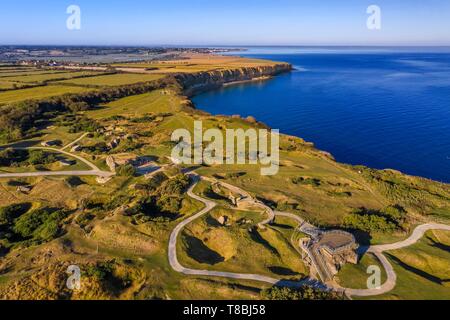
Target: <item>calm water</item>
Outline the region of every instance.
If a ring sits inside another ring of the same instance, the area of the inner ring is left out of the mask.
[[[297,70],[289,74],[281,75],[270,81],[235,86],[199,95],[193,99],[197,107],[215,114],[239,114],[243,116],[251,115],[286,134],[296,135],[314,143],[320,149],[331,152],[338,161],[353,164],[362,164],[376,168],[394,168],[409,174],[422,176],[450,183],[450,51],[416,50],[411,51],[388,49],[371,50],[361,49],[308,49],[294,48],[282,49],[263,49],[259,48],[240,55],[290,62]]]

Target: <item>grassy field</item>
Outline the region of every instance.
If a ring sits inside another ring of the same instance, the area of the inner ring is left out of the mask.
[[[64,73],[66,72],[61,70],[41,69],[21,69],[1,70],[0,68],[0,79],[3,78],[6,80],[11,77],[28,76],[36,75],[53,74]]]
[[[379,261],[375,256],[370,253],[365,253],[357,265],[346,263],[337,275],[337,280],[339,284],[343,287],[355,289],[367,289],[367,283],[368,277],[372,274],[368,274],[367,271],[368,267],[373,265],[379,267],[382,273],[381,279],[381,283],[384,283],[386,279],[386,274],[384,269]]]
[[[85,71],[81,71],[79,72],[58,72],[39,74],[31,74],[13,76],[9,77],[1,78],[2,80],[29,83],[39,82],[60,80],[65,79],[69,79],[81,77],[92,76],[101,74],[102,73]]]
[[[42,99],[65,94],[68,93],[77,93],[84,92],[89,90],[85,88],[72,86],[56,86],[50,85],[46,86],[31,88],[1,92],[0,93],[0,104],[13,103],[22,101],[26,100],[37,99]]]
[[[27,164],[16,166],[12,166],[4,167],[0,166],[0,173],[17,173],[26,172],[49,171],[60,171],[83,170],[90,170],[90,168],[84,163],[79,160],[62,154],[57,152],[49,151],[44,151],[45,154],[50,155],[50,154],[54,156],[56,161],[52,163],[45,165],[35,166]],[[70,160],[75,162],[71,165],[67,166],[64,166],[58,162],[61,160]]]
[[[397,285],[391,292],[376,298],[389,299],[450,299],[450,232],[442,231],[429,231],[421,240],[412,246],[400,250],[390,251],[387,255],[397,274]]]
[[[149,69],[149,73],[178,73],[176,72],[186,73],[216,70],[223,70],[231,68],[263,66],[273,65],[273,62],[265,60],[255,59],[248,59],[239,57],[223,56],[217,56],[213,57],[209,55],[201,54],[188,54],[183,56],[185,59],[164,61],[136,63],[128,63],[114,64],[115,67],[130,68]]]
[[[163,77],[163,75],[159,75],[139,74],[125,73],[127,74],[121,74],[107,75],[94,77],[84,78],[65,80],[58,83],[72,84],[82,86],[96,86],[100,87],[107,86],[116,86],[132,84],[143,82],[147,82],[159,79]]]
[[[2,81],[0,79],[0,89],[13,89],[15,84],[18,88],[19,87],[22,85],[16,82]]]
[[[307,271],[295,249],[290,245],[289,240],[284,238],[283,234],[274,229],[258,230],[249,231],[249,227],[261,220],[261,213],[232,210],[217,206],[212,212],[188,225],[182,234],[178,243],[179,259],[181,263],[188,267],[202,269],[246,273],[250,273],[262,274],[283,279],[300,279],[304,277]],[[224,215],[229,216],[229,226],[222,226],[217,222],[219,217]]]
[[[173,97],[169,95],[165,95],[162,90],[156,90],[149,93],[124,98],[101,106],[98,110],[94,110],[86,112],[87,115],[92,118],[97,119],[107,118],[113,116],[120,115],[141,116],[147,113],[174,112],[177,109]]]

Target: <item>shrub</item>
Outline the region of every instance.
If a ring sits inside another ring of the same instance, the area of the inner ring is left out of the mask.
[[[321,183],[320,179],[314,178],[296,177],[295,177],[291,179],[291,182],[295,184],[310,185],[316,186],[317,187],[321,185]]]
[[[163,182],[167,180],[168,179],[166,175],[161,172],[157,172],[159,173],[154,174],[150,179],[143,183],[139,184],[136,185],[136,189],[141,190],[143,190],[149,192],[153,192],[161,186]]]
[[[306,286],[298,288],[278,287],[276,286],[271,288],[265,289],[261,291],[261,297],[266,300],[340,300],[344,298],[336,292],[329,291],[325,291]]]
[[[41,150],[31,150],[29,154],[28,163],[31,165],[44,165],[52,163],[56,161],[57,160],[54,154],[50,153],[47,153]]]
[[[360,230],[368,232],[380,232],[389,233],[401,229],[406,219],[406,212],[401,206],[390,206],[381,211],[361,208],[343,218],[343,226],[347,228]]]
[[[29,153],[27,150],[22,150],[16,149],[9,148],[1,150],[0,151],[0,166],[11,166],[14,164],[18,164],[25,161],[28,157]]]
[[[70,133],[87,132],[94,132],[101,128],[100,127],[100,126],[95,120],[83,117],[83,118],[76,119],[78,120],[70,127],[69,131]]]
[[[29,212],[19,217],[14,224],[13,231],[17,234],[24,238],[28,238],[32,236],[34,231],[47,219],[49,215],[46,209],[38,209]]]
[[[56,237],[60,230],[60,226],[62,222],[67,216],[67,212],[61,210],[57,210],[49,208],[38,208],[40,209],[33,210],[22,215],[14,221],[12,231],[23,239],[29,239],[47,241]]]
[[[71,188],[76,187],[80,185],[85,184],[85,182],[80,178],[75,176],[71,176],[64,179],[65,184],[69,187]]]
[[[23,203],[21,204],[15,204],[5,207],[0,208],[0,226],[5,225],[11,224],[14,220],[24,213],[30,209],[31,205],[31,204],[27,203]]]
[[[182,195],[186,189],[189,185],[189,179],[187,176],[180,174],[171,179],[166,181],[162,184],[158,190],[159,195]]]
[[[133,165],[128,164],[126,165],[119,166],[116,170],[116,174],[119,176],[126,177],[131,177],[135,176],[136,172],[136,170]]]

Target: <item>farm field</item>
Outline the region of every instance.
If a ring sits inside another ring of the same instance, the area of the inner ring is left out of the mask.
[[[14,88],[14,84],[15,84],[20,87],[20,84],[19,84],[15,82],[1,81],[0,79],[0,89],[10,89]]]
[[[61,70],[41,69],[18,69],[4,70],[0,69],[0,78],[4,78],[6,79],[10,77],[21,76],[35,75],[52,74],[62,73],[66,72]]]
[[[86,88],[79,87],[73,86],[56,86],[51,85],[47,86],[43,86],[39,87],[16,90],[10,91],[0,92],[0,104],[14,103],[27,100],[38,99],[42,99],[65,94],[68,93],[78,93],[88,91],[90,91]]]
[[[71,84],[81,86],[96,86],[100,87],[105,86],[115,86],[132,84],[151,81],[159,79],[163,77],[163,75],[132,74],[128,73],[126,74],[119,74],[99,76],[94,77],[84,78],[65,80],[57,83]]]
[[[113,66],[123,68],[128,68],[149,69],[146,73],[186,73],[207,71],[218,70],[222,70],[233,67],[248,67],[273,65],[273,62],[256,59],[244,59],[239,57],[217,56],[211,59],[211,56],[199,54],[195,54],[193,55],[185,56],[187,59],[151,62],[114,64]]]
[[[78,72],[58,72],[38,74],[30,74],[20,75],[2,78],[2,80],[7,81],[12,81],[28,83],[38,82],[51,81],[55,81],[65,79],[69,79],[81,77],[85,77],[98,75],[101,74],[97,72],[82,71]]]

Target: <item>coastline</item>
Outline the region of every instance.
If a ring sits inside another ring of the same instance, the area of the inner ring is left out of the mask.
[[[354,167],[359,166],[381,171],[395,171],[407,176],[415,177],[443,184],[444,185],[449,185],[450,181],[421,172],[420,170],[416,172],[410,168],[404,168],[396,166],[394,163],[382,163],[379,165],[366,160],[364,156],[360,157],[356,156],[355,160],[347,158],[342,158],[342,153],[339,158],[339,153],[335,150],[322,145],[322,147],[316,147],[321,151],[330,155],[337,162]],[[186,94],[191,98],[193,98],[205,92],[210,91],[217,90],[221,88],[225,88],[243,84],[269,80],[274,79],[277,74],[273,74],[275,75],[254,78],[249,80],[242,80],[223,83],[222,85],[205,89],[198,92]],[[260,119],[257,114],[250,111],[245,111],[245,108],[236,108],[240,110],[233,110],[232,113],[228,113],[228,115],[236,114],[245,114],[254,117],[259,122],[263,123],[268,119]],[[213,106],[214,111],[198,108],[213,115],[227,115],[217,110],[220,103],[214,108]],[[304,136],[292,131],[285,133],[285,135],[297,137],[303,139]],[[317,146],[316,141],[310,137],[306,140]],[[195,99],[191,99],[191,102],[197,107],[198,103]],[[281,128],[284,125],[277,123],[275,127]],[[215,99],[213,94],[211,98],[207,98],[206,101],[206,106],[209,99]],[[272,62],[268,57],[265,61]],[[241,98],[245,99],[245,95],[242,95]],[[227,93],[224,98],[227,99]],[[290,71],[294,70],[293,66]],[[264,58],[257,58],[264,60]]]
[[[228,87],[236,85],[244,84],[248,83],[261,82],[273,79],[273,76],[261,76],[263,77],[259,77],[248,80],[236,81],[223,84],[222,88],[223,87]]]

